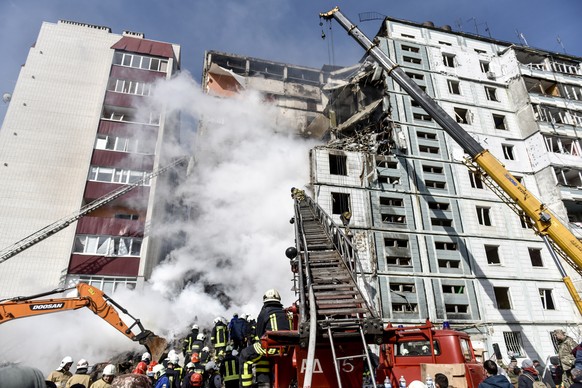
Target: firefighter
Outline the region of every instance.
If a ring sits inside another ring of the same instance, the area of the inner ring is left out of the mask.
[[[78,361],[75,374],[66,382],[65,388],[70,388],[74,385],[80,385],[86,388],[89,388],[92,383],[92,380],[89,374],[87,373],[89,365],[87,360],[82,359]]]
[[[179,364],[179,358],[177,353],[173,353],[169,358],[167,364],[166,374],[170,382],[171,387],[179,388],[182,380],[183,374],[183,368]]]
[[[108,364],[103,370],[101,379],[98,380],[89,387],[92,388],[104,388],[111,387],[111,384],[115,376],[116,371],[116,367],[112,364]]]
[[[238,352],[230,345],[225,348],[225,356],[220,366],[220,373],[225,386],[225,388],[234,388],[238,387],[239,381],[239,363]]]
[[[59,366],[55,371],[51,372],[47,378],[47,380],[55,383],[58,388],[64,388],[67,381],[72,377],[72,373],[69,370],[72,365],[73,361],[72,357],[66,355],[62,360]]]
[[[142,354],[141,361],[137,364],[136,368],[132,371],[132,373],[137,374],[146,374],[148,367],[150,363],[151,357],[150,353],[146,352]]]
[[[191,358],[192,354],[196,353],[200,354],[205,345],[206,335],[202,333],[200,333],[196,336],[196,340],[193,341],[191,345],[191,352],[189,358]]]
[[[228,340],[228,335],[227,330],[226,319],[222,317],[218,317],[214,319],[214,326],[211,332],[211,342],[214,348],[215,356],[218,357],[222,356],[224,354],[224,350],[227,344]]]
[[[155,381],[155,388],[172,388],[169,378],[166,374],[166,370],[162,363],[157,365],[153,367],[153,374]]]
[[[192,349],[192,345],[197,339],[197,337],[199,333],[199,327],[197,324],[193,324],[191,328],[191,332],[184,338],[183,343],[182,352],[185,359],[189,359],[190,358],[193,351]]]
[[[232,342],[233,348],[239,351],[243,347],[245,331],[247,324],[246,320],[241,317],[240,318],[236,312],[228,325],[229,333],[229,337]]]
[[[242,350],[240,357],[240,387],[248,387],[252,386],[252,365],[265,356],[268,352],[261,346],[260,338],[264,335],[266,331],[289,330],[290,326],[287,315],[280,302],[281,298],[279,292],[274,289],[268,289],[263,296],[263,306],[257,319],[255,338],[255,342],[251,345]]]

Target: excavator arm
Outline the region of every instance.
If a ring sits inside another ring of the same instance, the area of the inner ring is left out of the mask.
[[[162,356],[167,346],[166,340],[145,329],[139,320],[135,318],[125,309],[99,289],[84,283],[80,283],[76,286],[78,293],[77,297],[64,298],[36,299],[37,298],[63,292],[69,289],[56,289],[46,293],[25,297],[21,297],[0,301],[0,324],[16,319],[39,315],[79,309],[85,307],[89,309],[131,340],[145,346],[152,355],[152,359],[159,360]],[[118,310],[130,317],[133,321],[129,327],[121,318]],[[139,330],[136,335],[132,330],[136,325]]]
[[[475,172],[491,179],[505,198],[510,206],[515,205],[531,219],[533,228],[542,238],[548,247],[566,286],[581,315],[582,315],[582,300],[579,295],[557,256],[558,254],[575,269],[582,276],[582,245],[578,238],[540,201],[521,184],[511,174],[498,159],[485,149],[411,79],[399,65],[393,61],[378,47],[376,42],[371,41],[350,21],[336,7],[328,12],[320,13],[320,17],[327,20],[334,19],[369,53],[394,81],[402,87],[464,150],[470,157],[469,168],[473,168]]]

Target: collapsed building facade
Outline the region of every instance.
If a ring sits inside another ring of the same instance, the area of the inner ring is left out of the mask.
[[[385,322],[407,324],[423,322],[426,318],[470,332],[475,344],[490,356],[496,343],[503,355],[543,359],[557,350],[553,329],[564,328],[573,338],[580,338],[579,314],[543,241],[475,174],[464,165],[464,151],[434,122],[432,118],[370,59],[364,58],[359,64],[345,68],[310,69],[314,75],[320,73],[321,101],[313,94],[311,102],[295,112],[302,118],[322,114],[329,120],[310,133],[300,129],[301,134],[322,139],[322,145],[311,150],[311,180],[306,186],[316,201],[341,225],[341,213],[351,212],[349,228],[375,289],[375,303]],[[503,162],[508,170],[576,232],[580,218],[580,174],[582,162],[578,137],[582,121],[582,58],[530,48],[471,34],[454,32],[448,27],[439,28],[429,23],[420,24],[386,17],[376,38],[377,45],[405,70],[408,75],[481,144]],[[285,70],[286,64],[222,54],[219,60],[207,54],[203,87],[209,87],[209,74],[220,67],[221,75],[270,95],[274,89],[282,92],[276,103],[284,107],[290,79],[282,69],[277,77],[268,72],[253,71],[253,62],[264,62]],[[577,287],[581,288],[579,270],[566,266]]]
[[[116,35],[107,27],[61,20],[57,23],[43,23],[37,40],[30,50],[26,62],[22,67],[0,134],[1,169],[0,244],[3,260],[0,275],[0,298],[32,294],[85,281],[109,293],[120,286],[133,288],[149,276],[153,268],[164,256],[164,245],[147,232],[166,210],[158,179],[173,179],[173,173],[147,179],[169,161],[161,144],[176,139],[178,127],[175,118],[165,113],[161,107],[151,105],[149,97],[156,80],[167,79],[180,69],[180,49],[178,45],[145,39],[144,34],[127,31]],[[103,200],[103,205],[78,221],[73,215],[95,200]],[[111,193],[124,186],[139,182],[138,186],[121,196],[111,197]]]

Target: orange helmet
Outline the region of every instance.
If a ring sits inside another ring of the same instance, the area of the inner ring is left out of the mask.
[[[200,362],[200,358],[198,353],[193,353],[191,357],[191,361],[192,363],[196,363]]]
[[[202,387],[203,381],[203,376],[199,373],[193,373],[190,378],[190,382],[191,386],[196,387]]]

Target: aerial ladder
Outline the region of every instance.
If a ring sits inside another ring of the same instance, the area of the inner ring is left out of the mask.
[[[142,185],[155,177],[180,164],[187,161],[187,157],[182,157],[166,165],[153,171],[142,178],[131,183],[123,186],[95,200],[84,206],[79,210],[46,226],[0,251],[0,264],[39,242],[64,229],[84,216],[100,207],[105,205],[126,194],[137,187]]]
[[[571,279],[567,274],[559,258],[570,264],[575,271],[582,276],[582,243],[557,217],[507,170],[501,162],[485,149],[411,79],[399,65],[393,61],[377,46],[377,42],[373,42],[366,36],[349,20],[336,7],[328,12],[319,14],[321,18],[328,20],[335,19],[377,62],[395,82],[413,98],[464,150],[468,155],[465,163],[471,171],[479,175],[486,184],[513,210],[522,218],[526,217],[531,227],[544,241],[580,314],[582,315],[582,301]]]

